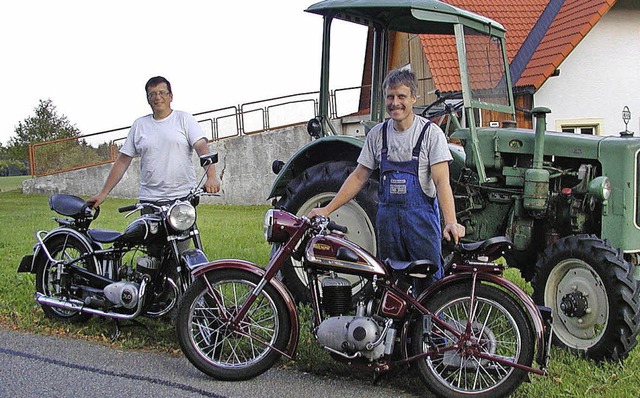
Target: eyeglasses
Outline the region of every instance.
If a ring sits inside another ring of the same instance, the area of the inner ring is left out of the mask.
[[[155,96],[160,96],[164,98],[168,97],[170,93],[171,92],[165,91],[158,91],[156,92],[150,92],[147,94],[147,98],[150,99],[157,97]]]

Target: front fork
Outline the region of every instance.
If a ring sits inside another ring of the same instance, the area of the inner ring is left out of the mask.
[[[199,267],[209,262],[204,252],[202,243],[197,226],[188,232],[190,239],[181,240],[179,237],[173,236],[168,238],[179,279],[174,282],[180,286],[180,292],[184,293],[189,286],[193,283],[193,271]],[[189,247],[189,241],[193,241],[194,248]]]
[[[281,264],[276,260],[264,269],[252,263],[243,260],[227,259],[214,261],[199,267],[193,271],[193,278],[202,278],[207,287],[209,293],[218,307],[222,309],[220,316],[221,320],[226,323],[227,327],[237,333],[253,339],[290,359],[294,359],[297,347],[300,327],[295,301],[286,287],[276,276]],[[269,284],[273,286],[284,301],[290,315],[291,325],[291,335],[289,339],[287,352],[284,352],[269,344],[246,334],[242,327],[242,323],[247,321],[246,316],[251,307],[262,291]],[[224,269],[236,269],[256,275],[261,279],[240,307],[231,309],[227,307],[217,291],[211,284],[207,277],[207,273]],[[276,256],[284,261],[286,255]]]

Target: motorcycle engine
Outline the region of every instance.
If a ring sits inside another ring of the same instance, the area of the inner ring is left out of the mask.
[[[136,260],[136,268],[140,273],[147,274],[151,276],[154,276],[160,266],[160,261],[157,257],[143,256]]]
[[[115,304],[117,306],[129,309],[135,308],[138,303],[138,298],[139,286],[137,283],[129,282],[118,282],[107,285],[104,289],[104,293],[108,300]]]
[[[372,319],[368,317],[358,316],[339,316],[337,317],[331,317],[323,321],[319,326],[317,333],[318,342],[322,345],[339,352],[347,354],[354,354],[358,353],[372,361],[381,357],[385,354],[385,344],[383,343],[373,347],[373,343],[379,339],[381,331],[380,325]]]
[[[347,280],[341,277],[331,276],[332,277],[327,277],[322,280],[322,289],[323,293],[322,298],[322,303],[324,311],[330,316],[334,316],[343,315],[349,312],[352,304],[351,299],[351,283]]]

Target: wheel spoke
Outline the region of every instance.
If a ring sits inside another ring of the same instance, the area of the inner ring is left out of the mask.
[[[220,366],[229,367],[246,366],[259,360],[267,354],[270,350],[266,344],[272,344],[278,331],[277,325],[278,321],[273,302],[263,294],[257,297],[245,316],[235,327],[230,321],[238,312],[255,286],[241,280],[226,280],[211,285],[224,308],[218,308],[210,291],[204,290],[201,298],[194,302],[191,320],[192,340],[198,351],[210,361]],[[226,310],[226,317],[221,319],[220,314]],[[211,302],[213,306],[206,304]]]
[[[506,308],[497,299],[489,299],[478,293],[475,299],[473,309],[470,305],[472,300],[467,296],[459,297],[446,302],[435,313],[454,330],[459,331],[463,337],[466,330],[470,332],[467,339],[460,341],[452,332],[437,325],[432,329],[430,341],[440,350],[440,354],[433,354],[424,361],[428,373],[434,375],[438,383],[450,389],[467,393],[478,393],[492,391],[509,379],[516,369],[498,361],[517,361],[520,354],[520,348],[523,343],[520,336],[520,327]],[[533,343],[533,335],[529,334],[532,341],[528,341],[529,345]],[[425,344],[423,350],[431,349]],[[501,293],[500,298],[507,294]]]

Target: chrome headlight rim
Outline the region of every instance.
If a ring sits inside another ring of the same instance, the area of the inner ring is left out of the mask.
[[[267,242],[271,242],[274,220],[274,209],[269,209],[265,214],[263,225],[263,229],[264,237]]]
[[[167,221],[170,227],[175,230],[180,232],[188,230],[195,225],[196,219],[196,214],[195,207],[187,201],[177,201],[171,205],[167,213]]]

